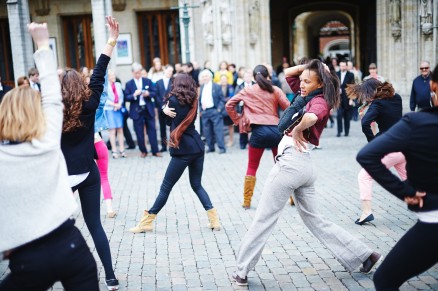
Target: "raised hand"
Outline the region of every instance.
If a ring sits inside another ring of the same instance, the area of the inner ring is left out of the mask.
[[[106,25],[109,29],[109,37],[114,39],[116,41],[119,35],[119,24],[114,17],[110,16],[108,16],[106,17],[107,23]]]
[[[28,25],[28,30],[32,37],[38,49],[49,46],[49,34],[47,26],[47,23],[39,24],[33,22],[29,24]]]

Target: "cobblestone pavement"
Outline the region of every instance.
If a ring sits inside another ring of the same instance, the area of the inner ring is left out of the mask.
[[[213,232],[207,228],[207,215],[190,187],[187,172],[175,186],[167,204],[157,217],[154,232],[134,235],[127,230],[138,222],[143,210],[151,206],[157,194],[169,160],[168,153],[163,158],[149,157],[141,160],[138,151],[130,151],[128,159],[110,160],[110,180],[114,194],[114,205],[119,215],[114,219],[106,219],[104,203],[101,209],[103,225],[109,238],[115,269],[121,285],[120,290],[246,290],[232,283],[229,278],[235,266],[235,256],[241,239],[250,225],[255,212],[265,179],[273,164],[271,152],[265,151],[258,173],[252,208],[246,211],[240,207],[248,152],[239,149],[236,143],[224,156],[217,153],[206,154],[204,169],[203,184],[220,216],[224,230]],[[402,203],[378,186],[374,185],[374,214],[376,218],[373,224],[358,226],[353,223],[360,213],[357,180],[359,167],[355,160],[355,154],[366,142],[357,122],[353,122],[351,136],[337,138],[335,128],[326,130],[321,141],[322,149],[313,151],[314,162],[319,170],[316,188],[320,201],[319,210],[328,218],[346,229],[374,249],[386,254],[405,231],[414,224],[416,218]],[[372,274],[364,275],[358,272],[348,273],[337,261],[304,226],[294,207],[287,205],[254,271],[249,274],[249,290],[373,290]],[[438,265],[402,286],[402,290],[438,289]],[[99,274],[103,283],[104,274],[92,241],[79,212],[76,225],[80,228],[93,252],[99,267]],[[7,262],[1,262],[0,267],[0,279],[7,274]],[[54,290],[63,290],[58,283]],[[234,140],[239,141],[237,133]]]

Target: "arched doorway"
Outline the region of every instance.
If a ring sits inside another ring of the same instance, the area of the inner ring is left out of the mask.
[[[364,69],[369,63],[377,61],[376,47],[376,0],[336,0],[332,1],[310,0],[270,0],[272,55],[272,61],[274,66],[280,65],[285,57],[289,60],[296,60],[304,56],[314,58],[318,57],[322,58],[339,55],[353,61],[357,67]]]

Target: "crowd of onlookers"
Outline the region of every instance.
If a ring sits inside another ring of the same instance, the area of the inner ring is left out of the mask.
[[[205,61],[202,67],[195,61],[182,64],[178,63],[174,65],[163,65],[160,58],[154,58],[152,67],[148,70],[137,63],[132,64],[132,71],[133,79],[127,82],[124,89],[122,83],[113,71],[108,71],[108,99],[105,106],[105,111],[108,122],[109,135],[108,148],[112,150],[112,158],[126,157],[124,143],[126,139],[127,149],[135,149],[135,144],[127,122],[128,118],[132,119],[137,141],[142,157],[147,157],[149,144],[153,156],[161,156],[161,152],[167,151],[168,131],[163,119],[158,112],[163,105],[163,100],[170,91],[173,77],[181,73],[189,74],[195,81],[198,86],[200,97],[205,83],[211,82],[220,86],[219,97],[224,104],[246,86],[250,86],[254,84],[251,67],[241,66],[237,68],[235,64],[222,61],[215,71],[210,61]],[[385,78],[378,74],[378,69],[375,63],[368,64],[369,74],[363,78],[363,73],[357,69],[352,61],[327,57],[324,61],[332,71],[337,74],[341,82],[341,106],[332,114],[336,116],[337,128],[337,136],[349,136],[350,120],[359,121],[360,104],[349,99],[344,91],[348,84],[358,84],[372,77],[384,83]],[[202,108],[200,108],[200,129],[208,147],[208,152],[215,151],[213,143],[218,143],[219,153],[225,153],[227,147],[233,146],[234,140],[235,126],[224,109],[220,115],[221,124],[214,118],[202,117]],[[429,61],[422,61],[420,68],[420,74],[413,82],[410,98],[410,109],[413,111],[430,107],[429,101],[428,85],[430,77],[430,65]],[[295,96],[288,84],[284,74],[284,70],[294,65],[293,60],[290,64],[286,57],[275,71],[270,64],[262,64],[267,67],[273,85],[281,88],[291,103]],[[40,90],[38,69],[30,68],[27,76],[17,77],[17,86],[29,86],[38,91]],[[93,70],[83,67],[78,72],[89,82]],[[246,134],[240,134],[240,148],[245,150],[248,138]],[[137,96],[142,94],[141,90],[149,92],[145,99],[138,102],[138,106],[133,105]],[[0,83],[0,98],[11,88]],[[330,127],[334,127],[335,119],[330,115]],[[140,82],[150,84],[149,88],[140,87]],[[59,76],[64,72],[64,68],[58,68]],[[129,101],[131,110],[125,106]],[[228,142],[224,141],[228,135]]]

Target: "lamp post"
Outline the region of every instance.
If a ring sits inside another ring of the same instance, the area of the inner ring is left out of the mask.
[[[190,56],[189,37],[189,32],[188,30],[190,21],[190,17],[188,11],[189,8],[197,8],[200,6],[198,5],[188,6],[187,1],[188,0],[185,0],[183,6],[181,7],[171,7],[171,9],[181,9],[183,10],[183,14],[182,18],[184,26],[185,44],[185,48],[186,62],[190,62]]]

